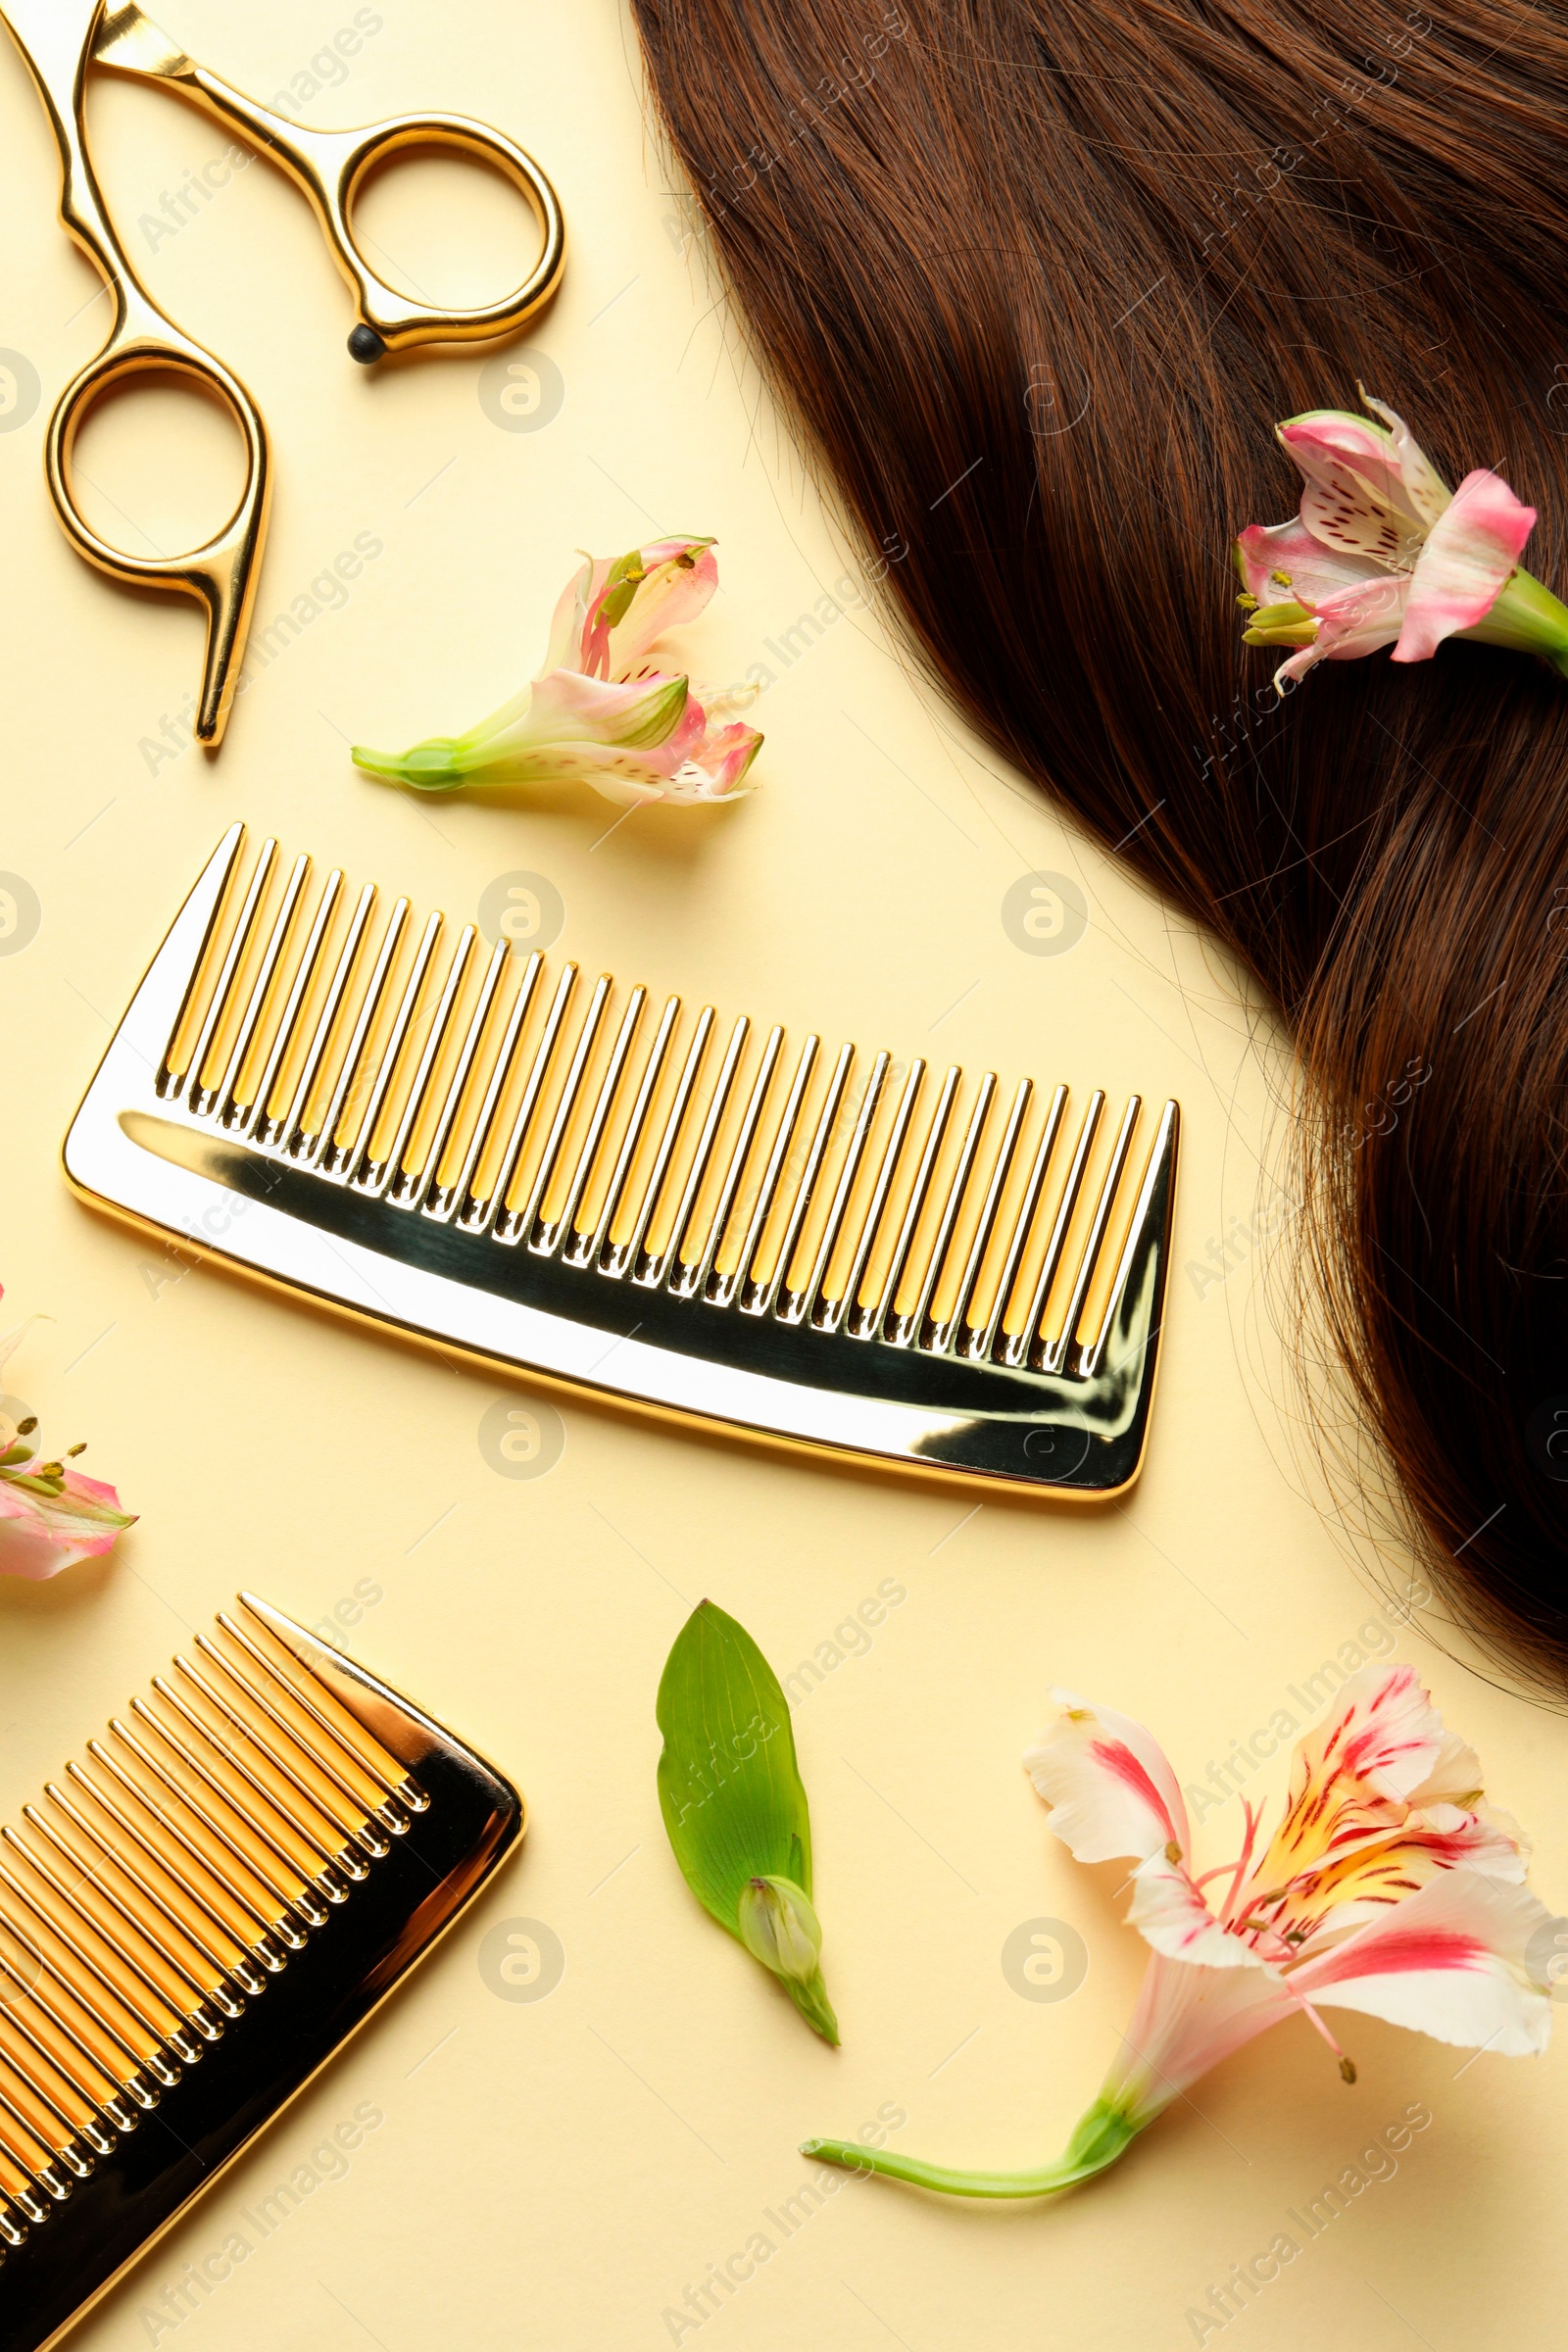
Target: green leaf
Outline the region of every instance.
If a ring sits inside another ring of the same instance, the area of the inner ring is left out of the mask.
[[[671,1649],[660,1684],[656,1715],[664,1742],[657,1772],[661,1808],[673,1853],[695,1896],[727,1933],[746,1945],[740,1923],[742,1893],[758,1881],[787,1881],[810,1901],[811,1854],[808,1799],[799,1772],[787,1703],[777,1678],[748,1632],[707,1599],[691,1615]],[[836,2028],[818,1971],[808,1987],[781,1975],[781,1980],[815,2029],[836,2042]]]

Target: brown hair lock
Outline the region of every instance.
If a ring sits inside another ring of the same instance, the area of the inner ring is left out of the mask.
[[[1287,1018],[1305,1079],[1309,1250],[1356,1400],[1396,1466],[1410,1524],[1449,1600],[1479,1633],[1558,1689],[1568,1660],[1568,686],[1535,662],[1473,644],[1446,644],[1431,663],[1327,662],[1276,706],[1267,656],[1242,646],[1228,542],[1243,525],[1291,514],[1300,487],[1270,427],[1304,409],[1353,407],[1357,380],[1401,411],[1446,479],[1491,464],[1542,514],[1526,561],[1553,587],[1568,577],[1568,215],[1562,173],[1568,37],[1559,8],[1518,14],[1494,0],[632,0],[655,93],[763,363],[831,470],[868,546],[904,548],[887,580],[928,667],[981,735],[1240,956]]]

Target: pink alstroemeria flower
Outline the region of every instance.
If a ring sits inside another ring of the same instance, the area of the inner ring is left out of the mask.
[[[544,669],[534,681],[466,736],[426,740],[399,758],[354,748],[354,761],[370,773],[428,792],[447,792],[466,785],[580,782],[620,806],[662,801],[694,804],[734,800],[753,787],[746,780],[763,737],[727,714],[753,701],[758,689],[702,687],[661,665],[655,649],[667,632],[696,618],[715,593],[718,571],[710,538],[675,538],[652,544],[615,559],[587,558],[558,602]]]
[[[44,1580],[84,1558],[108,1552],[122,1530],[134,1523],[134,1515],[122,1512],[116,1489],[68,1467],[66,1460],[47,1460],[30,1442],[38,1424],[31,1415],[18,1422],[0,1411],[0,1573]],[[10,1358],[27,1327],[24,1325],[0,1340],[0,1368]],[[67,1460],[84,1449],[80,1445],[71,1447]]]
[[[993,2198],[1037,2196],[1069,2187],[1113,2164],[1133,2138],[1204,2073],[1272,2026],[1303,2014],[1334,2050],[1347,2082],[1356,2075],[1321,2014],[1328,2007],[1363,2012],[1455,2044],[1514,2055],[1540,2053],[1548,2039],[1551,2001],[1529,1947],[1553,1918],[1524,1885],[1525,1851],[1515,1824],[1483,1804],[1479,1758],[1446,1729],[1409,1666],[1367,1667],[1345,1682],[1325,1722],[1297,1743],[1284,1816],[1265,1848],[1249,1801],[1240,1855],[1216,1869],[1195,1869],[1187,1812],[1173,1769],[1148,1730],[1130,1719],[1054,1691],[1066,1712],[1024,1757],[1035,1787],[1053,1808],[1051,1826],[1080,1861],[1132,1860],[1130,1919],[1153,1949],[1121,2053],[1059,2162],[1028,2173],[964,2174],[841,2142],[808,2142],[810,2154],[949,2192]]]
[[[1249,620],[1244,642],[1273,649],[1298,648],[1275,671],[1275,684],[1298,680],[1319,661],[1356,659],[1391,643],[1395,662],[1427,661],[1446,637],[1459,635],[1536,653],[1568,671],[1568,610],[1517,564],[1537,517],[1490,468],[1472,470],[1452,493],[1435,471],[1399,415],[1362,392],[1363,404],[1384,422],[1334,410],[1308,413],[1278,424],[1276,436],[1305,477],[1298,516],[1277,526],[1250,525],[1234,543]]]

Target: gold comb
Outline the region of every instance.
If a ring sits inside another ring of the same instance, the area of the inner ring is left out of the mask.
[[[1101,1090],[1070,1119],[1065,1086],[1039,1101],[1027,1078],[1006,1098],[990,1071],[974,1086],[879,1052],[864,1068],[849,1043],[830,1060],[813,1034],[787,1059],[781,1027],[760,1034],[743,1015],[722,1035],[711,1004],[690,1018],[672,994],[657,1017],[647,992],[517,956],[505,935],[486,957],[471,922],[446,951],[441,914],[418,926],[402,897],[378,922],[373,885],[353,898],[337,868],[314,894],[308,857],[285,871],[270,839],[246,868],[236,824],[196,884],[118,1030],[65,1142],[66,1173],[87,1201],[346,1312],[544,1379],[818,1450],[1086,1499],[1117,1494],[1138,1475],[1152,1398],[1169,1247],[1180,1116],[1174,1101],[1150,1117],[1134,1095],[1113,1130]]]
[[[492,1768],[369,1674],[249,1593],[109,1726],[0,1836],[0,2334],[6,2352],[33,2352],[57,2340],[308,2082],[471,1900],[523,1830],[522,1799]]]

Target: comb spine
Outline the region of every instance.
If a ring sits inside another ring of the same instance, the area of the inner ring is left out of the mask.
[[[868,1339],[875,1327],[875,1312],[858,1307],[858,1298],[926,1071],[925,1060],[917,1056],[909,1068],[884,1152],[835,1320],[823,1328],[843,1328],[851,1338]]]
[[[760,1301],[765,1296],[765,1286],[754,1285],[750,1272],[772,1207],[820,1044],[820,1038],[813,1032],[805,1039],[769,1152],[751,1215],[734,1269],[729,1276],[714,1275],[710,1302],[726,1307],[739,1292],[742,1313],[761,1312]]]
[[[271,1135],[263,1139],[265,1146],[280,1148],[288,1156],[297,1156],[305,1140],[303,1122],[377,894],[375,884],[366,884],[362,890],[289,1110]]]
[[[965,1328],[967,1314],[990,1244],[1002,1197],[1010,1171],[1020,1130],[1032,1094],[1032,1082],[1024,1077],[1016,1089],[987,1188],[969,1251],[949,1317],[932,1335],[931,1352],[953,1354],[956,1341]]]
[[[551,1255],[564,1242],[564,1262],[577,1266],[585,1265],[592,1247],[592,1235],[575,1235],[575,1223],[647,1000],[647,989],[640,984],[633,990],[613,1044],[564,1200],[557,1218],[529,1246],[539,1254]]]
[[[405,1163],[416,1125],[424,1109],[429,1087],[442,1051],[477,937],[476,927],[470,923],[461,931],[416,1065],[415,1075],[386,1163],[387,1174],[382,1194],[389,1205],[406,1210],[416,1207],[421,1196],[420,1179],[411,1174]]]
[[[604,973],[597,979],[571,1056],[539,1161],[523,1206],[497,1225],[496,1239],[511,1246],[526,1240],[533,1249],[545,1200],[577,1104],[578,1098],[613,981]]]
[[[639,1082],[627,1125],[617,1153],[597,1225],[587,1247],[573,1262],[610,1271],[603,1261],[612,1225],[643,1138],[646,1121],[665,1060],[669,1043],[681,1006],[680,996],[672,994],[667,1000]]]
[[[877,1054],[863,1096],[818,1246],[816,1256],[803,1292],[794,1299],[787,1297],[778,1316],[784,1322],[807,1320],[821,1330],[835,1330],[845,1311],[845,1298],[824,1302],[821,1294],[863,1155],[892,1058],[885,1050]]]
[[[246,1124],[244,1107],[238,1102],[236,1092],[282,957],[297,906],[312,863],[308,855],[300,854],[293,867],[230,1055],[220,1093],[219,1123],[227,1130],[243,1132]]]
[[[1136,1094],[1130,1098],[1095,1211],[1090,1233],[1086,1240],[1060,1334],[1040,1348],[1040,1369],[1056,1374],[1064,1368],[1094,1273],[1130,1147],[1134,1129],[1141,1106],[1141,1099]]]
[[[277,840],[270,836],[263,845],[242,901],[240,912],[220,964],[219,976],[201,1025],[192,1057],[182,1078],[189,1082],[185,1090],[189,1107],[199,1115],[207,1115],[221,1091],[202,1088],[202,1072],[225,1014],[228,1002],[249,939],[259,905],[277,854]],[[173,1039],[172,1035],[168,1051],[172,1051]]]
[[[784,1030],[777,1024],[769,1032],[717,1198],[708,1239],[694,1279],[681,1295],[696,1295],[707,1303],[727,1303],[714,1295],[713,1268],[757,1133],[782,1047]]]
[[[1068,1098],[1066,1086],[1057,1084],[1050,1105],[1000,1275],[992,1311],[983,1332],[972,1334],[964,1351],[973,1361],[991,1360],[1018,1276]]]
[[[780,1315],[780,1292],[787,1293],[788,1274],[799,1245],[856,1054],[854,1043],[845,1042],[841,1049],[829,1081],[799,1186],[793,1200],[772,1272],[752,1311],[764,1315]]]
[[[408,898],[397,899],[378,949],[368,985],[358,1008],[346,1051],[319,1133],[306,1156],[305,1164],[337,1183],[346,1183],[354,1165],[357,1141],[340,1148],[335,1140],[370,1031],[377,1015],[412,906]]]
[[[613,1280],[622,1278],[630,1266],[634,1281],[642,1273],[645,1239],[662,1194],[683,1122],[706,1054],[714,1021],[714,1008],[710,1004],[701,1010],[671,1102],[631,1234],[621,1246],[610,1245],[601,1269]]]
[[[471,1199],[471,1189],[512,1067],[518,1041],[544,961],[543,954],[534,950],[527,959],[504,1026],[502,1039],[488,1079],[470,1140],[457,1178],[450,1187],[435,1185],[420,1213],[437,1222],[456,1222],[459,1230],[474,1230],[468,1219],[485,1205]]]
[[[1005,1340],[1000,1360],[1011,1369],[1030,1363],[1043,1315],[1054,1282],[1105,1101],[1103,1090],[1095,1089],[1088,1103],[1025,1318],[1018,1332]]]
[[[881,1344],[903,1347],[908,1345],[908,1319],[897,1317],[896,1302],[945,1136],[961,1075],[959,1065],[949,1065],[924,1142],[879,1301],[867,1335]]]
[[[329,924],[343,884],[342,868],[334,868],[330,873],[312,920],[300,960],[291,982],[277,1028],[264,1065],[254,1101],[242,1120],[236,1122],[240,1133],[254,1137],[263,1149],[268,1148],[286,1121],[273,1121],[266,1110],[292,1041],[309,988],[313,983]]]
[[[1167,1177],[1175,1148],[1180,1109],[1173,1101],[1166,1102],[1151,1152],[1099,1334],[1081,1349],[1077,1369],[1080,1378],[1095,1378],[1102,1368],[1115,1319],[1133,1270],[1159,1185]]]
[[[646,1273],[639,1269],[632,1279],[650,1288],[659,1288],[666,1279],[671,1296],[687,1298],[695,1286],[696,1267],[685,1264],[680,1251],[703,1185],[750,1027],[750,1017],[742,1014],[734,1024],[687,1175],[664,1251]]]

